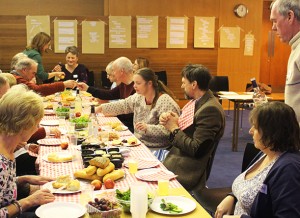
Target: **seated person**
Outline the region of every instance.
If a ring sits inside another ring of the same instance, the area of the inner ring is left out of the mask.
[[[27,211],[34,207],[54,201],[55,197],[48,189],[38,190],[26,197],[17,201],[17,185],[20,187],[27,183],[34,185],[42,185],[52,180],[51,178],[29,175],[16,177],[15,172],[15,164],[14,151],[22,141],[27,141],[36,130],[44,114],[44,106],[42,97],[32,91],[27,90],[26,86],[22,85],[15,85],[4,94],[0,100],[0,157],[1,161],[0,180],[0,217],[23,217]],[[35,214],[33,213],[31,217]]]
[[[131,62],[128,58],[124,57],[120,57],[114,61],[112,66],[114,75],[117,83],[120,84],[111,90],[101,89],[94,87],[89,86],[85,83],[80,82],[77,85],[78,88],[83,91],[86,91],[92,94],[93,96],[102,100],[109,100],[124,99],[131,95],[135,93],[133,78],[133,71],[132,67],[133,67]],[[129,130],[133,132],[133,114],[123,114],[118,116],[122,123],[127,126]]]
[[[172,146],[163,163],[166,167],[168,169],[178,176],[177,179],[187,190],[200,190],[205,186],[206,180],[206,172],[208,161],[213,150],[215,142],[219,140],[223,135],[225,124],[224,111],[218,100],[214,96],[212,92],[208,87],[210,81],[212,77],[208,69],[202,65],[193,64],[185,66],[181,72],[182,80],[182,84],[181,86],[184,90],[187,99],[193,99],[182,109],[182,113],[180,117],[175,112],[168,112],[161,115],[160,122],[169,132]]]
[[[136,71],[142,68],[147,68],[149,67],[149,63],[148,59],[147,59],[143,57],[139,57],[137,58],[136,58],[133,64],[133,71],[136,72],[138,72]]]
[[[96,108],[96,112],[101,112],[105,115],[110,115],[114,116],[120,114],[134,113],[133,119],[135,124],[134,127],[134,135],[147,146],[150,150],[154,151],[162,148],[166,148],[171,145],[168,141],[169,133],[163,126],[159,124],[159,117],[163,112],[170,111],[177,115],[180,113],[180,109],[176,102],[173,93],[160,81],[152,70],[148,68],[142,68],[135,73],[133,77],[136,93],[122,100],[101,105]]]
[[[87,83],[88,79],[88,69],[82,64],[78,64],[78,60],[79,52],[77,47],[75,46],[70,46],[65,49],[66,57],[66,64],[62,65],[61,64],[61,69],[65,74],[65,78],[61,80],[64,80],[62,81],[71,80],[77,80],[77,78],[79,82],[82,82]]]
[[[44,84],[38,85],[30,81],[35,77],[37,70],[38,63],[33,60],[34,59],[26,58],[21,58],[17,63],[15,67],[15,71],[12,71],[12,73],[15,77],[19,85],[21,83],[27,85],[29,89],[31,89],[40,94],[44,96],[50,95],[55,93],[57,92],[61,92],[65,90],[65,88],[72,88],[72,89],[78,84],[73,80],[69,80],[62,82],[57,82],[49,84]]]
[[[234,180],[232,187],[232,192],[219,204],[215,213],[215,218],[230,217],[290,217],[300,217],[300,203],[299,199],[300,187],[300,152],[299,154],[300,144],[299,125],[294,110],[289,106],[281,102],[269,102],[256,107],[251,111],[249,120],[252,126],[249,132],[253,138],[255,147],[261,150],[260,154],[256,156],[248,168]]]

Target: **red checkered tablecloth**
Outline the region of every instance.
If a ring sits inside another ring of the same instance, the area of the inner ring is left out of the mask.
[[[44,156],[52,152],[61,152],[62,150],[60,146],[41,146],[39,154],[37,161],[39,165],[39,169],[40,175],[47,176],[55,178],[61,175],[73,175],[74,172],[78,170],[83,169],[83,165],[80,151],[75,147],[68,147],[67,151],[73,154],[77,158],[71,162],[61,163],[50,163],[43,160]],[[125,158],[133,158],[144,159],[142,158],[157,160],[156,158],[146,146],[142,144],[134,147],[130,147],[131,151],[130,156]],[[125,178],[120,180],[115,183],[115,188],[122,189],[127,189],[131,184],[135,182],[142,181],[138,179],[133,175],[129,173],[128,168],[124,167],[122,168],[125,172]],[[73,194],[55,194],[57,201],[79,202],[80,193],[75,193]],[[98,120],[100,125],[102,125],[108,122],[115,122],[120,121],[115,117],[108,117],[98,116]],[[129,131],[122,131],[119,132],[121,139],[127,138],[134,135]],[[175,188],[182,187],[176,179],[172,179],[170,182],[170,188]],[[156,181],[152,182],[144,182],[147,184],[150,190],[155,190],[158,186]],[[155,168],[166,170],[162,163],[159,162],[159,165]],[[50,119],[56,116],[47,116],[46,119]],[[104,186],[101,188],[104,189]]]

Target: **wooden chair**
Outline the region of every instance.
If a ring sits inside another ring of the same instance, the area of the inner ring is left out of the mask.
[[[155,72],[156,76],[157,74],[158,80],[162,81],[167,87],[167,75],[166,71],[158,71],[160,72]]]
[[[192,192],[193,197],[200,203],[202,207],[206,209],[210,214],[214,214],[215,211],[220,202],[231,192],[231,187],[217,188],[213,188],[211,189],[207,187],[205,187],[199,192]],[[259,149],[255,148],[254,144],[250,143],[247,143],[244,153],[243,157],[242,168],[242,172],[245,171],[255,156],[259,153]]]

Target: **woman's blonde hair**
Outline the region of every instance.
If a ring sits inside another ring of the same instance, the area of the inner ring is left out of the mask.
[[[43,99],[40,95],[31,90],[27,90],[29,89],[24,84],[20,84],[14,86],[10,89],[3,96],[0,100],[0,134],[11,135],[9,136],[15,135],[21,132],[21,131],[29,129],[36,125],[38,121],[44,116]]]
[[[17,80],[16,80],[15,76],[14,76],[10,73],[2,73],[0,74],[6,78],[8,82],[10,87],[11,87],[17,84]]]

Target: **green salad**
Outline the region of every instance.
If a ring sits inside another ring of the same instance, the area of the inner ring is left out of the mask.
[[[162,203],[160,204],[160,208],[164,211],[169,211],[169,213],[181,213],[183,211],[182,208],[181,208],[174,204],[170,202],[166,202],[165,199],[162,199]]]
[[[69,116],[70,108],[64,107],[58,107],[55,112],[56,112],[56,114],[58,117],[63,116],[67,119],[69,118]]]
[[[88,126],[88,122],[90,122],[90,119],[86,116],[80,116],[82,117],[77,117],[70,120],[70,122],[71,122],[75,123],[75,129],[82,129],[87,127]]]

